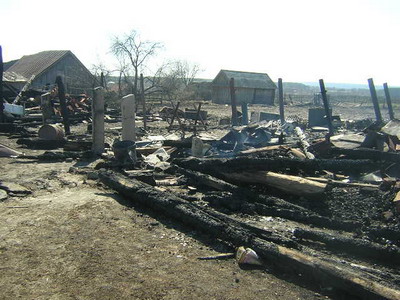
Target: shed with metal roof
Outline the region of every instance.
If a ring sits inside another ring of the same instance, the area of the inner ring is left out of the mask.
[[[230,81],[232,77],[234,80],[236,100],[238,104],[242,103],[255,104],[265,104],[272,105],[274,104],[275,92],[277,88],[275,84],[266,73],[245,72],[241,71],[221,70],[212,82],[212,101],[215,103],[230,103],[231,99],[230,92]]]

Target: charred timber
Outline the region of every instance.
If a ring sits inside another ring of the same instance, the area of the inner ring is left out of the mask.
[[[173,173],[177,172],[187,177],[192,184],[197,185],[205,186],[221,192],[228,192],[232,194],[232,198],[237,199],[241,199],[241,202],[245,201],[250,202],[259,202],[269,206],[273,206],[290,209],[301,211],[309,211],[304,208],[300,206],[287,201],[283,199],[271,196],[268,196],[257,193],[245,187],[239,187],[236,185],[227,182],[221,179],[214,177],[210,175],[195,171],[174,166],[169,172]]]
[[[22,145],[24,145],[29,148],[34,149],[47,150],[51,150],[61,148],[67,143],[67,139],[55,140],[48,140],[36,138],[22,138],[17,140],[17,144]]]
[[[375,161],[385,161],[389,162],[400,163],[400,154],[392,152],[385,152],[377,150],[371,149],[345,149],[333,147],[330,152],[334,155],[345,155],[347,158],[352,159],[369,159]]]
[[[317,283],[330,286],[357,296],[363,299],[400,299],[400,291],[391,288],[362,276],[362,272],[356,272],[345,266],[338,264],[327,262],[314,256],[310,256],[293,249],[277,245],[260,238],[256,237],[247,230],[224,221],[169,193],[162,193],[150,186],[135,180],[128,180],[121,175],[111,172],[100,172],[99,177],[102,182],[130,199],[163,213],[183,223],[194,227],[208,234],[232,243],[237,246],[248,246],[252,248],[279,271],[289,268],[302,273],[304,277]]]
[[[313,174],[320,171],[325,170],[333,172],[340,172],[352,174],[369,172],[377,170],[381,168],[380,164],[371,160],[365,159],[359,159],[355,160],[347,159],[322,159],[304,160],[278,157],[276,158],[261,158],[239,157],[238,158],[224,159],[201,159],[197,158],[179,159],[175,159],[173,162],[181,167],[190,169],[216,176],[215,175],[225,171],[231,172],[236,171],[266,171],[283,172],[287,170],[289,174],[296,174],[300,172],[308,174]]]
[[[336,234],[334,235],[318,231],[295,228],[294,234],[297,238],[321,242],[324,243],[329,250],[343,252],[382,262],[389,263],[396,268],[400,263],[400,253],[397,247],[386,247],[376,243],[361,239],[351,238]]]
[[[244,201],[243,199],[234,196],[210,194],[202,198],[213,206],[226,208],[234,212],[242,212],[250,214],[256,214],[265,216],[278,217],[297,222],[309,225],[313,225],[322,228],[328,228],[337,230],[352,231],[359,229],[362,225],[361,223],[347,220],[341,220],[325,217],[303,208],[299,209],[272,206],[257,202],[253,203]],[[265,197],[268,198],[276,198],[274,197]]]

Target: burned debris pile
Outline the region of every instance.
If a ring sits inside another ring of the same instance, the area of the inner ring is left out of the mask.
[[[239,248],[260,258],[258,263],[274,272],[287,272],[303,276],[303,280],[323,288],[333,294],[355,295],[363,299],[399,299],[400,272],[400,123],[396,119],[358,124],[341,122],[339,118],[328,126],[310,126],[295,117],[283,119],[279,116],[254,114],[247,124],[247,116],[235,114],[237,126],[224,125],[204,109],[205,103],[183,110],[179,102],[167,107],[153,107],[136,115],[135,96],[129,95],[122,100],[122,112],[105,110],[94,105],[104,100],[100,89],[92,100],[82,95],[67,102],[70,118],[60,109],[61,124],[49,123],[42,95],[41,123],[31,127],[23,126],[27,121],[22,118],[2,128],[21,145],[30,149],[62,150],[45,152],[38,155],[16,155],[21,159],[54,160],[77,160],[70,172],[85,173],[139,205],[149,208],[231,246],[233,250]],[[73,120],[73,115],[86,116],[73,124],[80,128],[79,134],[68,133],[66,121]]]

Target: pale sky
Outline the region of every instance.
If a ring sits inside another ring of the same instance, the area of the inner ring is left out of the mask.
[[[3,48],[3,60],[7,61],[46,50],[70,50],[89,68],[100,61],[113,68],[117,65],[109,51],[112,37],[136,29],[144,40],[163,42],[166,48],[157,55],[154,65],[168,59],[182,59],[199,64],[204,71],[198,75],[204,78],[214,78],[220,69],[265,72],[275,81],[280,77],[285,81],[303,82],[314,81],[323,78],[326,82],[359,83],[367,84],[367,78],[373,78],[376,85],[388,82],[389,86],[400,86],[400,0],[392,0],[209,0],[187,1],[181,0],[115,0],[111,1],[73,0],[66,1],[34,0],[0,0],[0,43]]]

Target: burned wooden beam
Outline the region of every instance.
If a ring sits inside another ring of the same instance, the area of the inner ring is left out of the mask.
[[[383,161],[396,163],[400,163],[400,154],[393,152],[386,152],[373,149],[364,148],[354,149],[349,149],[333,147],[331,149],[331,154],[336,155],[344,155],[350,159],[368,159],[372,161]]]
[[[224,202],[235,205],[235,200],[233,199],[240,199],[238,206],[236,202],[236,207],[242,207],[243,203],[251,202],[252,203],[258,202],[263,205],[272,206],[278,208],[285,208],[307,213],[312,213],[301,206],[294,204],[283,199],[272,196],[268,196],[260,194],[244,187],[240,187],[236,185],[227,182],[219,178],[214,177],[203,173],[174,166],[171,170],[166,170],[169,172],[177,172],[185,176],[194,184],[203,185],[211,188],[218,191],[231,193],[233,195],[228,199]],[[325,218],[321,225],[323,222],[327,223]]]
[[[230,81],[230,94],[231,100],[232,118],[232,124],[233,126],[237,126],[238,124],[238,120],[237,107],[235,89],[234,78],[231,78]]]
[[[144,86],[144,78],[142,72],[140,75],[140,92],[142,104],[143,114],[143,127],[146,132],[147,129],[147,122],[146,105],[145,93]]]
[[[306,174],[311,174],[325,170],[333,172],[340,172],[353,174],[369,172],[378,170],[383,166],[378,162],[367,159],[359,159],[355,160],[347,159],[323,159],[305,160],[279,157],[275,158],[264,158],[236,157],[238,158],[222,159],[193,158],[177,159],[173,160],[174,163],[181,167],[198,171],[218,177],[218,173],[226,171],[230,172],[237,171],[257,171],[290,172],[290,174],[298,174],[300,171]]]
[[[247,246],[252,248],[263,258],[275,267],[277,271],[289,268],[302,273],[304,277],[312,280],[322,285],[327,285],[365,299],[374,299],[378,298],[395,299],[400,298],[400,291],[363,277],[362,272],[358,272],[339,263],[327,262],[315,256],[310,256],[299,251],[275,244],[253,235],[246,229],[235,224],[224,221],[216,216],[211,215],[188,202],[169,193],[162,193],[150,186],[135,180],[129,180],[121,175],[111,172],[99,172],[100,181],[131,200],[161,212],[174,219],[192,227],[238,246]]]
[[[400,253],[398,247],[387,247],[362,239],[352,238],[337,234],[334,235],[319,231],[296,228],[294,232],[294,235],[299,238],[304,239],[321,242],[325,244],[330,249],[328,250],[343,252],[378,261],[389,263],[394,267],[398,266],[400,263]]]
[[[385,95],[385,96],[387,104],[389,116],[390,120],[391,120],[395,119],[393,110],[391,98],[387,82],[383,84]]]
[[[52,140],[48,140],[37,138],[19,138],[16,143],[20,145],[24,145],[29,148],[33,149],[44,150],[51,150],[61,148],[67,143],[67,139]]]
[[[258,198],[256,202],[251,202],[247,199],[242,197],[238,197],[234,195],[230,196],[223,196],[217,197],[214,195],[206,195],[203,199],[215,207],[223,207],[234,212],[243,212],[251,214],[254,213],[265,216],[278,217],[297,222],[322,228],[328,228],[337,230],[352,231],[359,229],[362,225],[362,223],[353,221],[343,220],[321,216],[313,212],[302,207],[297,207],[293,204],[287,206],[284,200],[274,197],[267,196]]]
[[[329,103],[326,91],[325,86],[323,79],[320,79],[319,81],[321,93],[322,98],[324,106],[326,119],[327,121],[329,131],[329,135],[332,136],[334,135],[332,121],[330,106],[329,108]]]
[[[382,118],[381,111],[380,111],[378,99],[376,91],[373,80],[374,79],[370,78],[368,80],[369,90],[370,88],[371,99],[373,104],[376,120],[379,124],[380,123],[382,122]]]
[[[278,87],[279,103],[280,121],[282,126],[285,122],[284,109],[284,102],[283,89],[283,85],[282,78],[278,78]]]

